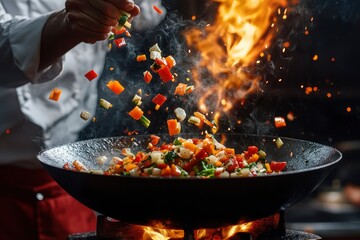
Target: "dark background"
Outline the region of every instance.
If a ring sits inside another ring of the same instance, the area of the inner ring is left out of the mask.
[[[246,105],[233,110],[234,115],[242,120],[242,124],[234,126],[231,131],[258,134],[267,134],[297,138],[317,142],[335,147],[343,153],[343,159],[325,181],[303,203],[289,211],[289,221],[309,222],[314,221],[340,221],[337,233],[345,234],[338,239],[351,239],[343,237],[350,231],[341,229],[342,223],[350,227],[349,221],[360,221],[360,212],[356,206],[349,212],[330,212],[313,206],[322,193],[332,191],[341,193],[343,187],[349,184],[360,185],[360,39],[360,1],[352,0],[327,1],[323,0],[307,0],[300,3],[289,16],[282,30],[276,38],[271,53],[273,57],[273,68],[264,73],[264,79],[269,80],[269,84],[263,84],[263,92],[248,97]],[[113,96],[109,96],[105,84],[115,74],[108,71],[109,67],[116,66],[116,76],[121,75],[133,79],[141,79],[141,75],[126,62],[136,56],[136,52],[146,51],[155,42],[160,42],[165,53],[173,55],[181,65],[191,64],[190,60],[181,58],[183,54],[183,42],[176,34],[177,30],[182,28],[193,15],[210,22],[217,5],[205,0],[173,1],[163,1],[169,13],[174,14],[178,17],[169,17],[156,29],[149,33],[134,34],[126,49],[110,51],[104,73],[99,83],[99,95],[115,103],[119,100]],[[168,118],[168,111],[161,110],[151,115],[153,125],[146,129],[128,117],[127,112],[132,108],[131,99],[133,95],[124,93],[121,104],[114,104],[114,108],[110,111],[98,108],[96,115],[98,121],[90,124],[82,133],[80,139],[124,135],[128,131],[135,130],[137,134],[166,132],[165,128],[158,124],[159,119]],[[291,111],[296,118],[292,121],[288,120],[286,128],[276,129],[273,125],[273,117],[278,116],[286,116]],[[291,41],[291,46],[285,54],[280,53],[283,41]],[[174,91],[155,84],[151,93],[158,92],[160,88],[165,92]],[[130,80],[134,84],[125,87],[133,90],[145,86]],[[334,239],[331,232],[319,232],[326,239]],[[305,94],[306,87],[317,87],[317,91]],[[184,70],[180,67],[176,70],[185,77]],[[304,35],[304,27],[308,27],[309,35]],[[355,239],[360,236],[360,232],[354,232]],[[313,60],[313,55],[318,55],[318,61]],[[277,67],[285,67],[280,71]],[[175,107],[169,103],[169,108]],[[330,93],[331,97],[326,96]]]

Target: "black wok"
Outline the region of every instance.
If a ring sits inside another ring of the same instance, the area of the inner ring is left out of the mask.
[[[103,155],[110,156],[118,155],[122,147],[130,147],[134,149],[146,149],[149,140],[149,136],[118,137],[86,140],[48,149],[39,153],[38,158],[54,179],[71,195],[90,208],[106,216],[136,224],[153,225],[157,220],[167,223],[168,227],[185,229],[190,228],[217,227],[249,221],[268,216],[293,205],[309,194],[325,179],[336,164],[340,161],[342,154],[334,148],[316,143],[288,138],[281,138],[285,144],[278,150],[274,142],[275,137],[269,136],[263,136],[228,134],[225,145],[241,151],[246,149],[248,145],[256,145],[267,152],[267,160],[284,161],[288,162],[284,173],[279,174],[253,177],[211,179],[179,178],[160,178],[116,176],[109,176],[78,172],[63,169],[63,165],[76,159],[82,161],[89,169],[99,169],[95,158]],[[181,135],[185,137],[202,137],[197,135]],[[169,137],[161,136],[164,140],[173,141]],[[215,137],[220,140],[220,135]]]

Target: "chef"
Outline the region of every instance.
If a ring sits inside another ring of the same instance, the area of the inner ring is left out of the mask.
[[[96,218],[93,211],[80,204],[55,183],[36,160],[36,156],[41,149],[76,141],[79,131],[84,128],[87,122],[78,117],[83,110],[94,113],[97,103],[97,78],[90,82],[83,75],[92,69],[100,75],[104,66],[108,34],[117,23],[122,11],[128,12],[140,28],[146,28],[159,23],[163,17],[152,10],[150,3],[162,7],[161,2],[153,1],[113,0],[0,0],[0,204],[0,240],[28,239],[65,239],[69,233],[95,231]],[[60,101],[49,100],[49,94],[55,87],[62,90]]]

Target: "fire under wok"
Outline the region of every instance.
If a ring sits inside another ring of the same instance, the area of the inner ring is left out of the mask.
[[[199,178],[157,177],[137,177],[100,175],[83,172],[78,172],[64,169],[63,165],[68,162],[72,162],[77,159],[90,169],[100,169],[95,159],[99,156],[119,156],[122,148],[127,147],[137,150],[145,150],[150,139],[148,135],[114,137],[85,140],[43,150],[38,154],[38,158],[47,171],[69,194],[88,207],[103,215],[130,223],[142,225],[153,225],[158,222],[166,223],[168,227],[186,229],[209,228],[218,227],[242,223],[268,216],[292,206],[308,195],[317,188],[343,156],[339,151],[329,146],[307,141],[281,137],[284,144],[281,148],[277,148],[274,142],[275,137],[271,136],[243,135],[239,134],[227,134],[225,146],[235,148],[238,153],[251,145],[255,145],[266,152],[268,160],[281,161],[286,161],[287,165],[283,173],[252,177],[220,178],[203,179]],[[183,138],[202,137],[195,134],[183,134]],[[161,139],[165,142],[171,142],[173,138],[163,135]],[[214,135],[219,140],[221,136]]]

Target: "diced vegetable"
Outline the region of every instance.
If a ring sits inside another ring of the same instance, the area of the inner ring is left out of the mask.
[[[159,106],[156,108],[159,108],[167,99],[167,97],[161,94],[157,94],[152,100],[153,103],[157,105],[155,106]]]
[[[142,119],[140,118],[143,116],[143,112],[142,109],[137,106],[135,106],[128,114],[133,118],[136,120]]]
[[[282,117],[275,117],[274,119],[275,127],[278,128],[286,127],[286,122],[284,118]]]
[[[165,65],[162,65],[160,69],[157,72],[159,75],[162,81],[166,82],[170,81],[174,79],[174,77],[170,71],[169,67]]]
[[[62,90],[58,88],[55,88],[50,92],[49,99],[54,101],[58,101],[62,92]]]
[[[120,48],[126,45],[126,43],[125,38],[117,38],[119,39],[115,39],[114,42],[115,46],[118,48]]]
[[[141,123],[144,127],[148,128],[150,125],[151,121],[147,118],[145,116],[141,116],[140,120],[139,118],[139,123]]]
[[[117,27],[112,28],[112,32],[116,35],[118,35],[122,34],[126,32],[126,28],[125,27],[121,27],[117,26]]]
[[[117,95],[118,95],[122,92],[123,92],[125,88],[121,85],[119,81],[115,80],[110,80],[106,85],[111,91]]]
[[[186,114],[185,110],[179,107],[174,110],[176,116],[180,122],[184,120],[185,120],[186,116]]]
[[[96,158],[96,160],[99,165],[103,165],[107,160],[107,157],[105,156],[100,156]]]
[[[91,116],[91,114],[90,113],[86,111],[82,111],[80,114],[80,116],[83,120],[87,121]]]
[[[152,74],[147,70],[143,72],[144,78],[144,80],[147,84],[148,83],[152,80]]]
[[[235,148],[230,148],[218,143],[213,135],[206,133],[204,139],[196,138],[185,139],[178,136],[172,143],[163,143],[160,145],[160,137],[155,135],[150,135],[148,147],[149,151],[140,150],[133,154],[132,149],[126,147],[120,150],[125,157],[121,159],[115,156],[108,162],[108,157],[104,155],[99,156],[95,159],[100,166],[107,162],[109,167],[104,172],[100,169],[87,169],[82,163],[75,160],[71,166],[67,163],[63,165],[63,168],[68,170],[111,175],[144,176],[188,177],[211,178],[234,177],[254,177],[259,175],[278,174],[284,170],[287,163],[274,161],[268,162],[266,158],[260,160],[258,146],[251,145],[241,152],[236,152]],[[168,125],[177,128],[179,123],[174,119],[168,119]],[[250,158],[246,159],[245,155],[251,154]],[[263,155],[267,156],[265,151]]]
[[[77,171],[84,171],[88,170],[85,165],[81,162],[77,160],[74,160],[72,164],[73,164],[73,165]]]
[[[146,59],[147,59],[145,54],[140,54],[142,55],[138,55],[136,58],[137,61],[139,62],[146,61]]]
[[[120,26],[124,26],[124,25],[128,19],[129,17],[125,15],[123,15],[119,18],[118,23]]]
[[[277,148],[281,148],[283,145],[284,144],[281,138],[277,138],[275,141],[275,143],[277,147]]]
[[[154,59],[161,58],[162,57],[161,52],[157,51],[153,50],[155,51],[151,51],[150,54],[150,59],[156,60]]]
[[[155,44],[151,47],[150,46],[149,52],[156,51],[162,53],[162,52],[157,43]]]
[[[270,167],[272,171],[279,172],[281,171],[286,167],[287,163],[285,162],[281,162],[271,161],[270,163]]]
[[[91,81],[97,77],[99,75],[93,70],[91,70],[88,72],[84,75],[89,81]]]
[[[162,14],[163,12],[160,8],[155,5],[153,5],[153,9],[159,14]]]
[[[175,89],[174,93],[175,95],[179,95],[181,96],[185,95],[186,91],[187,84],[183,83],[179,83]]]
[[[199,125],[201,122],[200,118],[194,116],[190,116],[188,120],[188,122],[196,125]]]
[[[180,121],[179,123],[177,120],[178,119],[170,119],[168,120],[167,121],[168,131],[170,136],[175,135],[180,133],[181,129]]]
[[[111,108],[112,106],[112,104],[106,100],[104,99],[100,99],[100,103],[99,103],[102,108],[107,109]]]
[[[132,101],[135,105],[140,106],[142,104],[142,100],[141,96],[140,96],[136,94],[135,94],[132,100]]]
[[[176,65],[176,62],[174,58],[170,55],[165,58],[167,65],[170,69]]]

